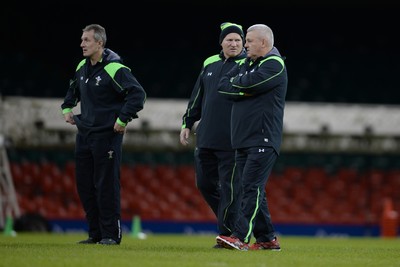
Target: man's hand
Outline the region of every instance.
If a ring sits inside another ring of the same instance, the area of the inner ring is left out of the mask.
[[[180,136],[180,140],[181,144],[185,146],[189,144],[190,129],[186,128],[182,128],[184,129],[181,129]]]
[[[114,132],[121,134],[124,134],[126,130],[126,127],[124,126],[122,126],[116,122],[115,121],[114,128]]]
[[[64,118],[66,122],[71,124],[74,125],[75,125],[75,122],[73,118],[74,115],[73,112],[69,112],[64,114]]]

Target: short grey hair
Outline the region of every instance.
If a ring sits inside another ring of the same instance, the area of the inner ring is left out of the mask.
[[[274,46],[274,37],[272,29],[268,26],[264,24],[257,24],[250,26],[247,30],[247,32],[256,31],[258,32],[261,37],[266,39],[270,44],[272,46]]]
[[[94,39],[97,41],[102,41],[103,47],[104,48],[106,44],[107,40],[106,32],[105,28],[98,24],[89,24],[91,25],[87,25],[84,29],[83,27],[82,31],[85,32],[93,30],[94,32]]]

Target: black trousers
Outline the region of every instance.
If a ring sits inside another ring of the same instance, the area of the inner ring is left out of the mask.
[[[201,148],[196,148],[194,156],[195,160],[196,181],[196,185],[201,194],[216,216],[217,217],[219,234],[224,235],[230,235],[235,225],[237,219],[240,202],[241,192],[241,184],[238,178],[235,174],[235,152]]]
[[[237,223],[233,235],[245,242],[249,244],[252,233],[258,242],[267,242],[272,240],[275,236],[275,230],[271,220],[265,189],[266,189],[267,181],[278,155],[272,147],[252,147],[254,148],[238,149],[236,152],[236,167],[243,184],[243,190],[242,203]]]
[[[122,143],[123,135],[115,133],[106,135],[93,137],[82,136],[79,133],[76,138],[75,158],[76,162],[76,184],[78,193],[86,215],[89,237],[99,240],[103,238],[111,238],[120,243],[122,235],[120,222],[121,218],[120,195],[120,168],[122,153]]]

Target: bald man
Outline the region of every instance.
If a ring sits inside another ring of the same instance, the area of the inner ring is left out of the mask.
[[[280,244],[276,235],[267,203],[266,188],[268,178],[279,155],[282,140],[283,120],[288,80],[284,59],[274,44],[274,36],[271,28],[263,24],[255,24],[247,29],[245,47],[247,51],[247,58],[238,63],[225,75],[221,78],[218,88],[219,92],[233,101],[231,120],[231,143],[236,152],[236,170],[243,183],[242,203],[237,222],[231,236],[217,236],[217,242],[226,248],[241,250],[280,250]],[[249,245],[252,233],[257,241],[253,244]]]

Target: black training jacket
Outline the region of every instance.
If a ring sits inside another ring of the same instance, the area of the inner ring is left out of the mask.
[[[92,67],[89,59],[83,59],[78,65],[74,77],[70,82],[70,86],[65,98],[61,106],[62,110],[71,109],[80,102],[81,114],[73,116],[80,134],[100,134],[110,132],[111,134],[115,123],[118,117],[123,123],[127,123],[133,119],[138,117],[137,113],[143,109],[146,98],[146,94],[143,88],[131,72],[131,70],[123,64],[119,55],[109,49],[105,49],[102,60]]]
[[[191,94],[186,111],[182,119],[182,128],[187,128],[192,129],[195,122],[199,121],[196,130],[196,143],[197,147],[221,150],[232,150],[230,139],[230,122],[232,103],[217,91],[217,86],[221,76],[226,74],[231,68],[237,64],[236,62],[246,57],[244,49],[241,54],[236,57],[225,59],[223,52],[219,54],[208,57],[204,62],[200,73]]]
[[[234,149],[265,146],[272,146],[279,155],[282,140],[283,122],[285,102],[288,81],[287,72],[283,59],[277,49],[273,48],[268,54],[252,62],[249,58],[241,61],[226,75],[221,80],[218,87],[220,93],[233,101],[232,114],[232,145]]]

